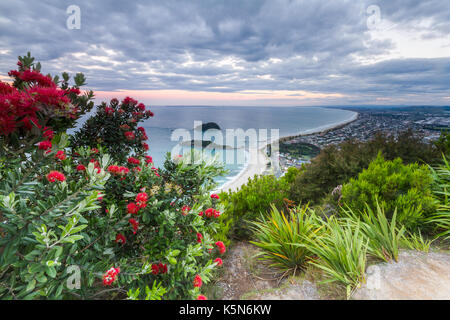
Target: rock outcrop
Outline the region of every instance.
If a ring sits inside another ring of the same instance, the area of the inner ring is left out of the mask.
[[[427,253],[415,251],[400,251],[398,262],[383,263],[370,266],[367,270],[366,284],[356,291],[352,298],[364,300],[450,300],[450,252],[435,252]]]

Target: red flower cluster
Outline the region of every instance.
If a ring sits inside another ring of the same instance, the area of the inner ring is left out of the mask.
[[[145,208],[147,204],[148,198],[148,197],[147,193],[143,192],[138,194],[137,195],[135,199],[136,203],[139,208]]]
[[[125,132],[124,134],[126,138],[126,139],[130,141],[135,139],[135,134],[133,132],[129,131]]]
[[[62,161],[66,159],[67,158],[64,152],[65,151],[59,150],[55,156],[55,158],[60,160]]]
[[[219,196],[216,194],[211,194],[210,198],[211,197],[213,199],[219,199]]]
[[[159,273],[163,274],[167,273],[167,264],[162,264],[161,262],[157,264],[152,264],[151,269],[152,267],[152,272],[154,275],[158,275]]]
[[[66,177],[61,172],[55,171],[50,171],[50,172],[46,177],[48,181],[52,183],[58,181],[62,182],[66,180]]]
[[[217,218],[221,215],[220,211],[217,210],[213,208],[209,208],[207,209],[206,209],[204,213],[207,218],[211,218],[212,217]]]
[[[151,156],[146,155],[145,158],[146,158],[145,162],[148,163],[146,164],[153,163],[153,160]]]
[[[186,205],[184,206],[183,206],[181,210],[182,210],[181,213],[182,211],[182,215],[186,216],[190,211],[192,209],[188,206]]]
[[[132,218],[131,218],[128,220],[131,225],[132,225],[133,229],[133,234],[136,234],[137,231],[139,226],[139,222]]]
[[[136,204],[132,202],[127,205],[127,212],[131,214],[137,214],[139,210],[139,208]]]
[[[222,254],[226,252],[226,248],[223,242],[222,241],[218,241],[215,243],[219,250],[220,254]]]
[[[222,266],[223,264],[223,260],[221,258],[217,258],[214,260],[215,264],[216,262],[218,266]]]
[[[126,243],[126,239],[124,235],[120,234],[118,234],[117,233],[116,238],[115,242],[117,243],[121,243],[124,244]]]
[[[51,141],[47,140],[43,141],[38,143],[38,148],[41,150],[48,150],[52,148],[52,145]]]
[[[199,296],[195,299],[198,300],[207,300],[207,297],[203,295],[197,295]]]
[[[131,158],[127,158],[129,159],[127,160],[129,164],[138,165],[140,164],[140,161],[137,159],[133,157],[129,157]]]
[[[79,171],[85,171],[86,169],[86,167],[84,165],[80,164],[78,166],[77,164],[76,170]]]
[[[107,271],[103,276],[103,283],[105,286],[110,285],[116,280],[117,276],[120,272],[120,268],[115,268],[113,267]]]
[[[8,135],[19,130],[22,133],[28,133],[34,126],[41,128],[38,119],[41,112],[48,117],[58,118],[56,117],[76,118],[79,111],[77,107],[71,104],[71,100],[66,96],[68,92],[57,87],[57,86],[50,77],[42,75],[39,71],[26,69],[22,71],[11,70],[8,74],[17,81],[24,81],[27,85],[22,87],[20,90],[4,82],[0,82],[0,135]]]
[[[200,275],[197,274],[194,279],[193,284],[194,287],[196,287],[200,288],[202,285],[202,277],[201,279]]]
[[[116,165],[112,165],[108,167],[107,170],[109,172],[112,174],[119,175],[123,176],[129,173],[129,169],[125,167],[121,166],[120,167]]]
[[[203,237],[201,233],[197,233],[197,242],[200,243],[202,242]]]

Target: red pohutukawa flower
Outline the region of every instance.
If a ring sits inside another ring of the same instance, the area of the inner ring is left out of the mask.
[[[38,143],[38,148],[41,150],[48,150],[52,148],[52,144],[51,141],[46,140]]]
[[[118,243],[124,244],[126,243],[126,239],[124,235],[120,234],[118,234],[117,233],[115,242]]]
[[[218,241],[215,243],[219,250],[220,254],[222,254],[226,252],[226,248],[223,242],[222,241]]]
[[[182,207],[182,214],[185,216],[188,214],[191,209],[189,206],[186,205]]]
[[[49,140],[52,140],[54,135],[54,131],[53,131],[49,129],[47,129],[43,134],[43,136]]]
[[[195,299],[198,300],[207,300],[207,297],[203,295],[197,295],[199,296]]]
[[[152,267],[152,274],[157,275],[160,273],[163,274],[167,273],[167,264],[163,264],[160,262],[157,264],[152,264],[151,269]]]
[[[140,163],[140,161],[138,159],[131,157],[129,158],[128,159],[128,163],[130,164],[139,165]]]
[[[152,272],[154,275],[158,275],[159,271],[158,265],[156,264],[152,264],[151,269],[152,267]]]
[[[130,97],[126,97],[122,102],[122,104],[128,105],[129,104],[135,105],[138,104],[138,101]]]
[[[131,140],[130,141],[135,139],[135,136],[133,132],[129,131],[125,132],[124,134],[127,140]]]
[[[76,170],[79,171],[85,171],[86,169],[86,167],[84,165],[80,164],[78,166],[77,164]]]
[[[107,171],[113,174],[120,175],[124,176],[125,175],[128,173],[129,173],[129,169],[125,167],[120,166],[120,167],[116,165],[112,165],[107,168]]]
[[[217,258],[214,260],[215,264],[216,262],[218,266],[222,266],[223,262],[224,261],[220,258]]]
[[[139,226],[139,222],[132,218],[131,219],[130,217],[129,222],[132,226],[133,228],[133,232],[135,235],[137,231]]]
[[[146,152],[147,151],[149,150],[149,145],[147,143],[143,142],[142,141],[142,146]]]
[[[216,194],[211,194],[210,198],[211,197],[213,199],[219,199],[219,196]]]
[[[167,268],[167,264],[162,264],[161,261],[158,265],[159,271],[163,274],[167,273],[168,269]]]
[[[147,193],[143,192],[138,194],[137,193],[136,200],[135,198],[136,203],[139,208],[145,208],[147,204],[148,198],[148,197]]]
[[[146,158],[145,162],[148,163],[146,164],[153,163],[153,160],[151,156],[146,155],[145,158]]]
[[[103,276],[103,284],[106,286],[111,285],[117,278],[117,276],[120,272],[120,268],[115,268],[113,267],[107,271]]]
[[[55,158],[60,160],[62,161],[66,159],[67,158],[64,152],[65,151],[60,150],[60,152],[59,150],[55,156]]]
[[[201,233],[197,233],[197,242],[200,243],[202,242],[203,237]]]
[[[137,214],[139,210],[139,208],[136,204],[132,202],[127,205],[127,212],[131,214]]]
[[[194,287],[200,288],[202,285],[202,277],[201,279],[200,275],[197,274],[194,279],[193,284]]]
[[[213,208],[209,208],[205,210],[205,216],[209,218],[213,217],[218,218],[220,216],[221,212]]]
[[[51,171],[46,177],[48,181],[52,183],[58,181],[62,182],[66,180],[66,177],[61,173],[57,171]]]

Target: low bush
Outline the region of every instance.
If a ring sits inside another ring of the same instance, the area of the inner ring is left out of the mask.
[[[367,203],[372,208],[376,208],[378,201],[384,209],[387,216],[390,220],[397,209],[397,222],[411,230],[413,230],[424,227],[424,221],[436,208],[436,201],[432,194],[432,177],[428,169],[425,165],[411,164],[405,166],[399,158],[392,161],[384,160],[383,156],[379,155],[373,162],[354,179],[352,178],[348,183],[343,185],[341,203],[346,204],[356,212],[364,212]]]
[[[409,130],[400,133],[397,137],[383,133],[378,133],[370,141],[362,142],[355,140],[348,140],[336,146],[332,145],[324,147],[318,156],[312,159],[310,163],[304,165],[291,185],[288,198],[299,203],[319,204],[325,196],[329,194],[334,188],[347,182],[352,178],[356,178],[363,169],[367,169],[369,165],[377,156],[380,151],[386,160],[403,159],[405,164],[418,163],[424,163],[435,165],[441,163],[442,153],[450,154],[450,137],[449,133],[443,133],[437,142],[425,142],[421,135]]]
[[[260,176],[250,177],[246,185],[241,186],[239,190],[220,193],[221,202],[224,206],[224,214],[221,220],[222,226],[230,225],[229,230],[228,237],[234,237],[240,239],[248,239],[251,234],[248,221],[255,221],[259,218],[261,214],[267,214],[270,210],[272,204],[279,208],[283,208],[285,203],[289,186],[286,180],[282,178],[278,179],[274,175]]]

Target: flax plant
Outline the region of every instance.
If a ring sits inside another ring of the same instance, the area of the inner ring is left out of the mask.
[[[360,286],[360,284],[365,282],[366,255],[368,246],[368,241],[361,230],[360,221],[352,222],[348,220],[339,220],[332,216],[325,224],[326,228],[325,232],[313,239],[304,238],[307,248],[319,258],[309,262],[326,273],[329,278],[322,283],[338,281],[345,285],[347,290],[347,299],[351,296],[352,290]]]
[[[251,222],[251,227],[257,241],[250,242],[263,250],[258,255],[260,260],[271,262],[270,266],[277,268],[287,273],[291,271],[295,272],[304,268],[306,262],[310,259],[312,254],[308,247],[304,245],[306,239],[312,239],[316,238],[322,228],[319,223],[319,219],[316,215],[315,212],[307,207],[299,207],[289,210],[286,214],[272,205],[271,211],[268,217],[261,216],[260,220],[256,222]]]
[[[384,208],[376,202],[377,207],[375,213],[366,203],[366,209],[362,212],[356,212],[349,208],[343,209],[343,212],[346,217],[345,219],[354,224],[359,224],[361,228],[361,231],[368,240],[368,252],[373,255],[387,262],[393,259],[397,261],[398,259],[399,243],[405,231],[405,227],[397,228],[397,210],[395,209],[392,217],[389,221],[385,214]]]

